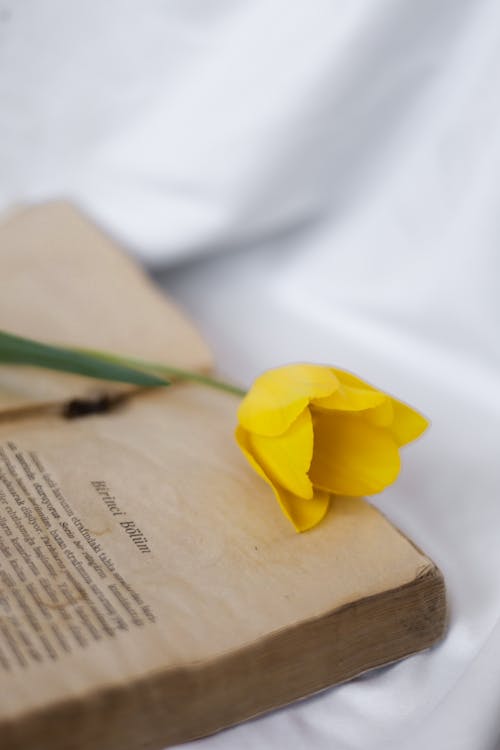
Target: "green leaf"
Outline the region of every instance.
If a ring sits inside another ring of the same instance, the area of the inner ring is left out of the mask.
[[[93,353],[64,347],[45,344],[26,338],[0,331],[0,363],[8,364],[32,366],[78,374],[99,379],[121,382],[142,386],[165,386],[170,384],[169,380],[156,374],[148,372],[121,362],[119,357],[114,357],[112,361]]]

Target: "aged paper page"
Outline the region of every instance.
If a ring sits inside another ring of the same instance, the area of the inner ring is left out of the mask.
[[[211,367],[211,354],[193,326],[165,296],[150,282],[139,268],[104,235],[69,204],[53,203],[18,211],[0,226],[0,270],[2,277],[2,298],[0,306],[0,329],[50,343],[104,350],[189,369],[206,370]],[[57,401],[79,396],[122,390],[123,386],[27,367],[3,367],[0,372],[0,410],[41,402]]]
[[[236,403],[232,397],[183,384],[159,394],[149,393],[127,404],[121,412],[73,421],[41,420],[0,426],[0,526],[2,530],[0,619],[0,721],[55,702],[84,696],[94,689],[142,678],[157,671],[210,662],[303,622],[310,621],[358,599],[401,586],[424,574],[433,565],[364,500],[338,498],[323,525],[299,536],[282,515],[269,488],[248,469],[232,438]]]

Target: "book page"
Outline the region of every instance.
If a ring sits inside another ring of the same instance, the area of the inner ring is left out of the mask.
[[[69,421],[58,419],[20,420],[10,425],[0,424],[0,598],[0,722],[58,701],[88,695],[91,691],[125,683],[154,672],[207,662],[301,623],[310,621],[360,598],[405,585],[433,565],[379,513],[362,499],[336,498],[324,523],[299,536],[282,514],[269,487],[250,470],[233,440],[237,398],[191,385],[177,385],[160,392],[148,392],[127,403],[119,412]]]
[[[2,299],[0,305],[0,328],[16,334],[56,344],[103,350],[197,370],[210,370],[212,363],[210,352],[193,326],[185,317],[125,254],[116,248],[110,240],[68,203],[53,203],[21,210],[8,217],[0,227],[0,271],[2,279]],[[0,371],[0,411],[43,402],[57,401],[124,390],[124,386],[36,368],[1,366]]]

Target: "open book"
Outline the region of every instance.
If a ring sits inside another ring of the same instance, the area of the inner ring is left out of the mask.
[[[2,750],[127,750],[157,748],[202,736],[430,646],[444,634],[446,608],[443,579],[435,565],[365,500],[337,498],[325,521],[307,534],[297,534],[282,514],[269,487],[251,471],[233,439],[238,399],[191,384],[130,392],[117,409],[76,419],[64,419],[64,405],[75,398],[90,399],[128,387],[31,368],[0,367],[0,734]],[[0,228],[1,328],[50,342],[101,349],[199,370],[211,368],[211,355],[194,328],[104,236],[67,204],[55,204],[19,211]]]

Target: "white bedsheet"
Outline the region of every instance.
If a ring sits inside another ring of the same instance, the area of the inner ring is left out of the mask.
[[[493,750],[500,747],[500,249],[500,5],[497,0],[311,0],[177,0],[85,0],[0,0],[0,207],[58,196],[72,197],[154,270],[163,286],[185,304],[215,350],[222,372],[244,383],[267,366],[297,360],[331,362],[354,371],[421,408],[434,422],[427,437],[405,450],[403,474],[397,484],[373,501],[437,561],[447,578],[451,624],[445,641],[434,649],[283,710],[188,746],[210,750],[420,750]]]

